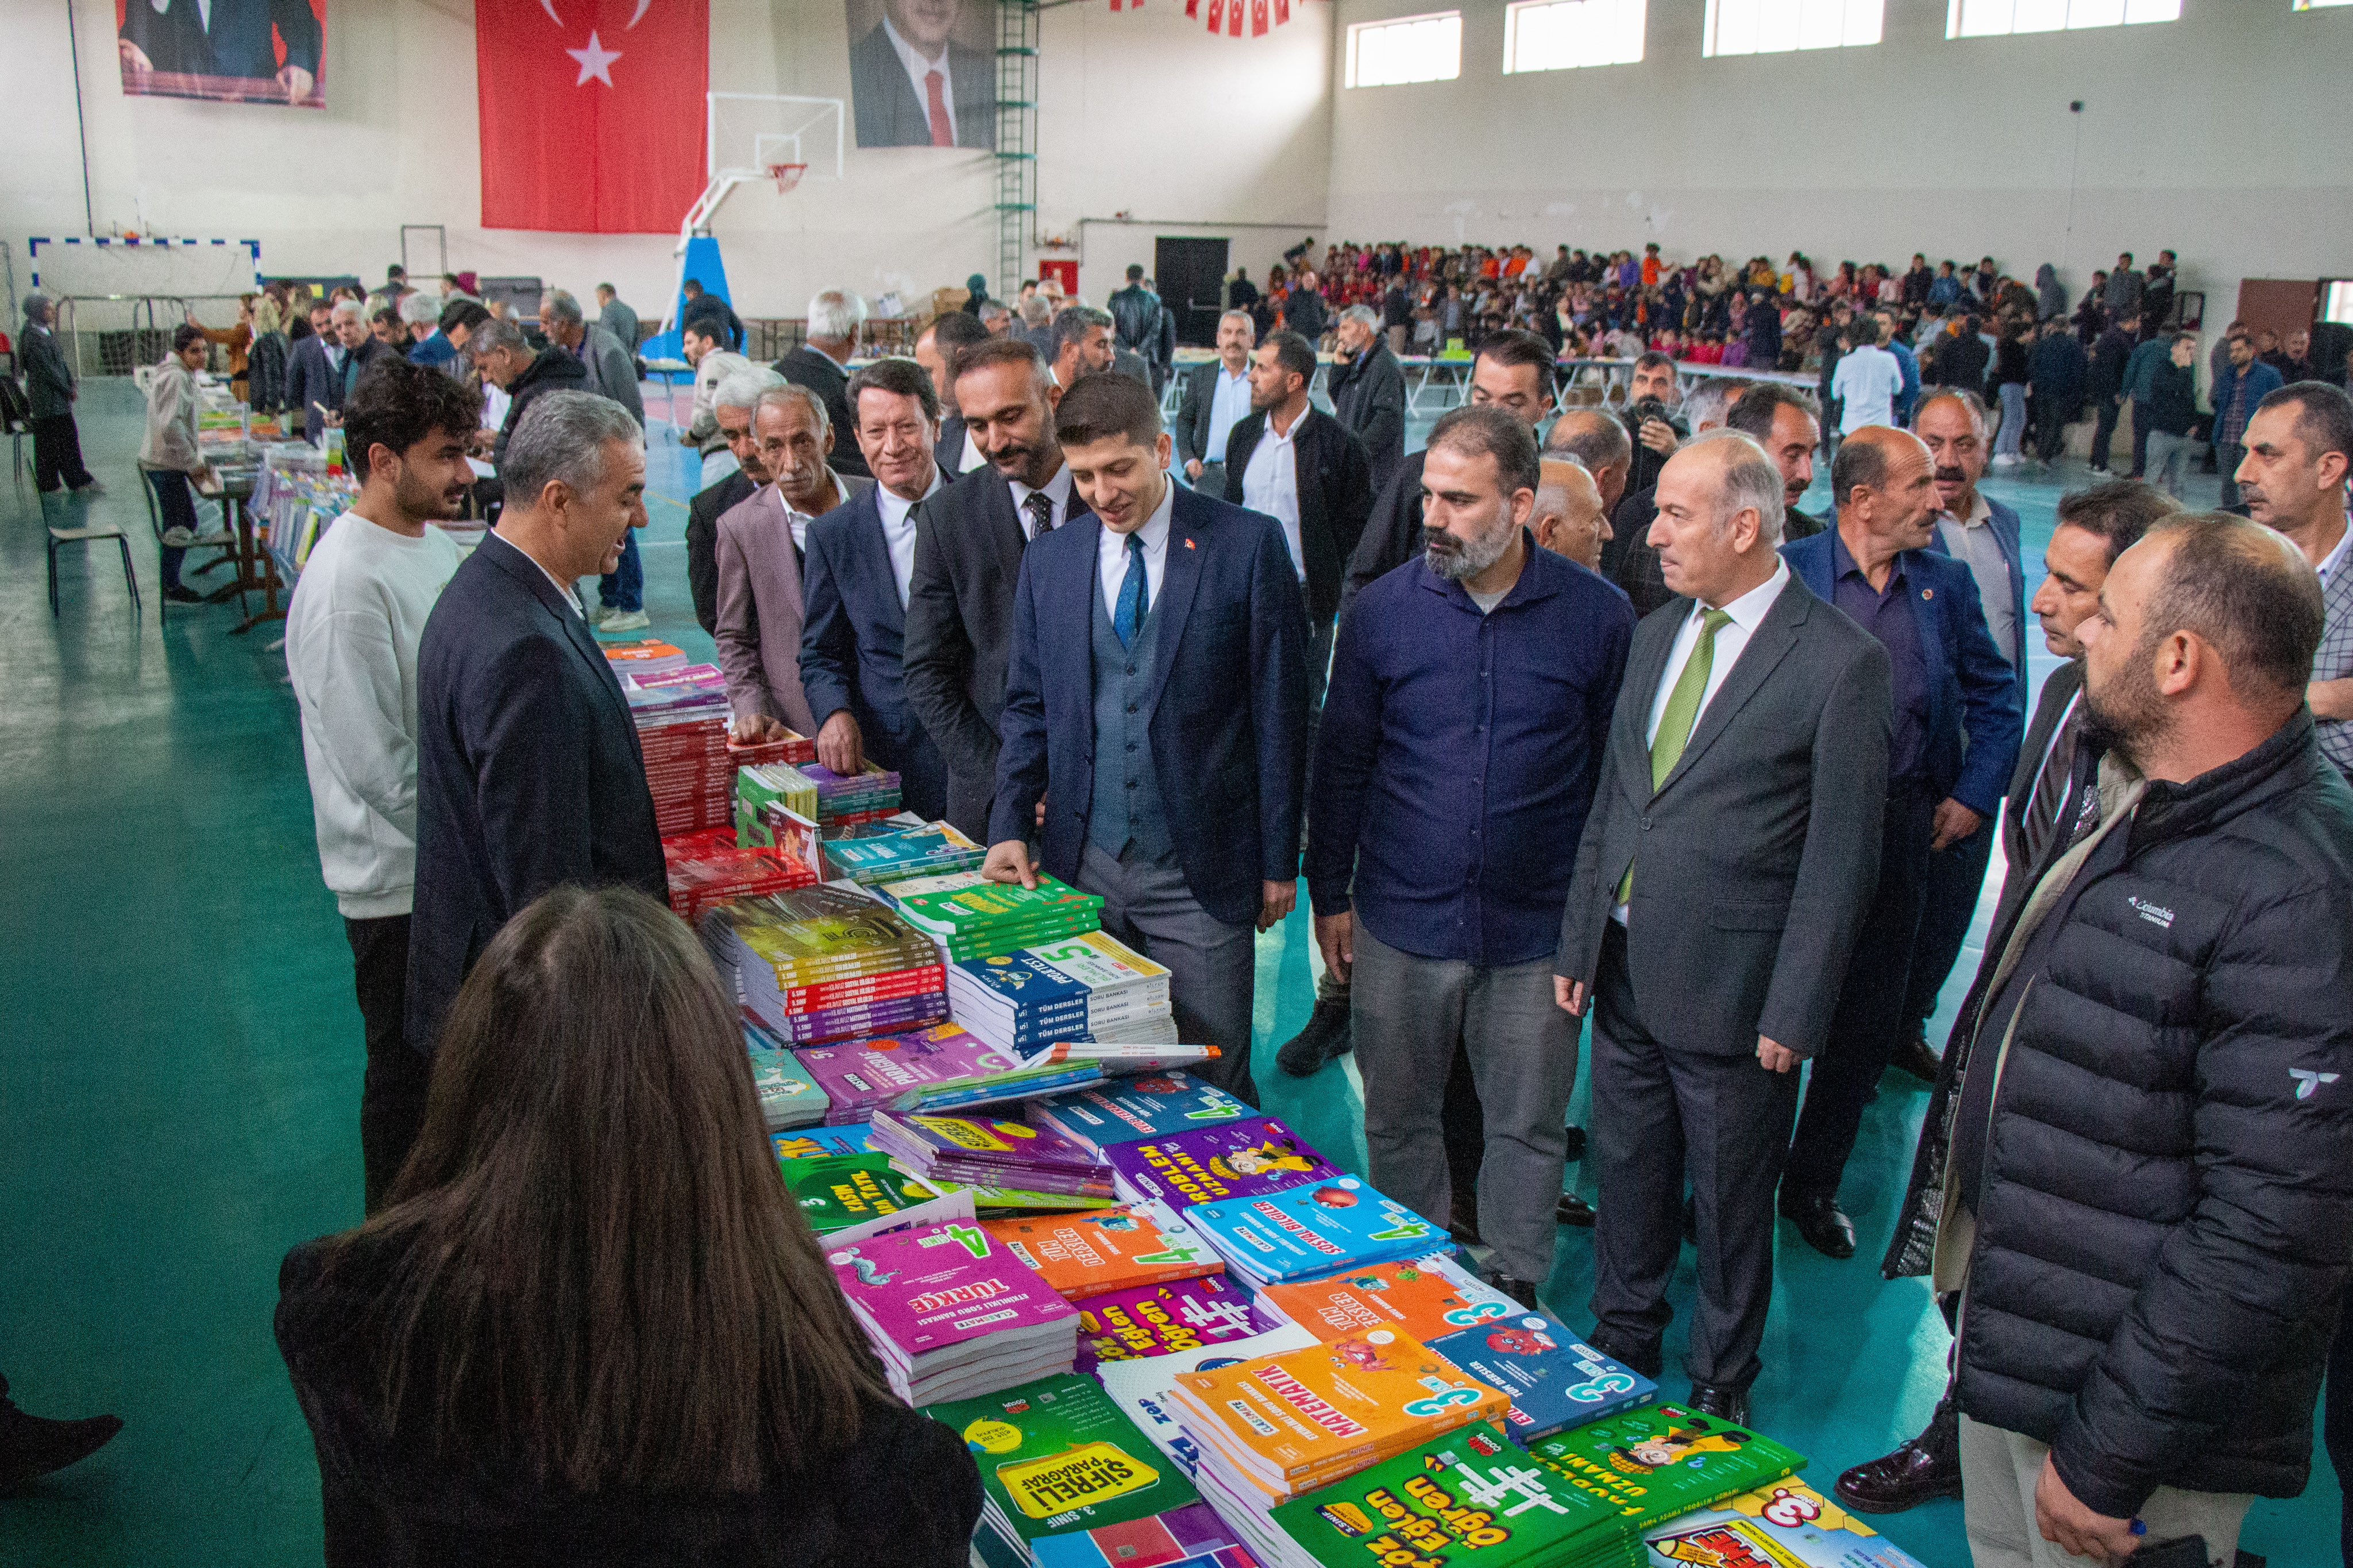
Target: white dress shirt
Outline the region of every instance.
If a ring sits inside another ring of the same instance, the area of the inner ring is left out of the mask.
[[[1241,505],[1278,520],[1300,582],[1305,580],[1297,488],[1295,435],[1307,416],[1303,411],[1286,432],[1278,433],[1271,414],[1242,478]]]
[[[963,445],[956,471],[959,476],[987,465],[987,460],[977,446],[976,440],[968,428],[963,434]]]
[[[2342,536],[2327,556],[2317,564],[2316,574],[2325,590],[2336,573],[2346,562],[2348,552],[2348,544],[2353,544],[2353,512],[2348,512],[2347,532]]]
[[[927,76],[935,70],[942,78],[942,99],[947,119],[951,142],[955,140],[955,97],[953,76],[950,68],[948,46],[944,45],[936,58],[927,59],[896,29],[886,14],[883,20],[885,33],[909,77],[918,103],[924,106],[927,121],[930,113]]]
[[[1057,530],[1068,520],[1071,500],[1073,480],[1071,469],[1065,462],[1041,489],[1034,489],[1018,479],[1009,481],[1017,521],[1026,540],[1029,535],[1031,521],[1029,500],[1033,494],[1045,493],[1050,503],[1049,531]]]
[[[915,503],[902,499],[878,484],[874,495],[902,610],[909,599],[916,530],[910,515]],[[932,485],[922,499],[928,500],[943,488],[944,479],[935,464]]]
[[[1204,447],[1204,463],[1223,463],[1226,459],[1229,439],[1232,426],[1250,412],[1250,393],[1247,368],[1240,373],[1227,371],[1221,363],[1218,369],[1210,411],[1209,433]]]
[[[1146,613],[1159,601],[1173,515],[1174,483],[1164,480],[1164,493],[1157,506],[1134,535],[1142,541],[1146,581]],[[1116,616],[1119,595],[1127,575],[1127,536],[1104,526],[1099,532],[1099,572],[1107,616]]]
[[[1968,565],[1979,591],[1982,609],[1997,647],[2007,663],[2023,653],[2022,629],[2019,624],[2008,563],[1992,526],[1989,503],[1982,494],[1975,494],[1969,516],[1959,520],[1947,513],[1940,514],[1936,524],[1948,554]]]
[[[567,584],[558,578],[527,552],[507,542],[521,553],[524,553],[542,572],[574,615],[580,616],[585,614],[580,605],[573,584]]]

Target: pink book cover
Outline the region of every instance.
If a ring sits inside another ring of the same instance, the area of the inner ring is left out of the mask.
[[[895,1232],[828,1250],[828,1259],[844,1293],[876,1331],[910,1361],[966,1342],[1076,1318],[1077,1311],[1004,1245],[975,1224],[954,1223]]]
[[[830,1105],[828,1120],[843,1123],[870,1121],[871,1110],[909,1089],[1012,1069],[1022,1065],[951,1023],[943,1023],[921,1030],[796,1051],[802,1066],[827,1093]]]

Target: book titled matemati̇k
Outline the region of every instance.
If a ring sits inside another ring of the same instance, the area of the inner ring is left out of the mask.
[[[1422,1257],[1446,1245],[1445,1232],[1357,1178],[1345,1176],[1247,1199],[1198,1205],[1185,1211],[1187,1223],[1202,1233],[1233,1269],[1258,1285],[1327,1275],[1377,1262]]]
[[[1470,1377],[1504,1391],[1512,1401],[1507,1425],[1515,1440],[1525,1443],[1566,1428],[1603,1419],[1657,1397],[1657,1384],[1578,1340],[1548,1313],[1523,1309],[1512,1318],[1452,1333],[1429,1345]]]
[[[1131,1200],[1153,1200],[1180,1210],[1196,1205],[1253,1197],[1339,1177],[1342,1173],[1277,1119],[1256,1117],[1113,1146],[1104,1152],[1122,1195]]]
[[[1528,1444],[1530,1454],[1577,1486],[1609,1501],[1641,1529],[1726,1500],[1793,1473],[1808,1462],[1802,1456],[1745,1427],[1669,1403],[1638,1408],[1600,1422],[1573,1428]]]
[[[1278,1326],[1278,1320],[1258,1309],[1246,1290],[1223,1273],[1102,1293],[1082,1300],[1078,1371],[1092,1375],[1102,1363],[1145,1358],[1157,1358],[1247,1339]]]

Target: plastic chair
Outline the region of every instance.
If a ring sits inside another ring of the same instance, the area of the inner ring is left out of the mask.
[[[128,546],[126,531],[119,526],[91,526],[69,528],[52,525],[47,527],[47,577],[48,595],[54,619],[59,613],[59,597],[58,575],[58,550],[62,543],[88,542],[111,539],[118,544],[126,582],[133,600],[135,619],[142,607],[140,593]]]

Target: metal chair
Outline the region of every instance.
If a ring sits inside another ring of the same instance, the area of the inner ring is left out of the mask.
[[[195,571],[200,574],[237,562],[237,539],[234,531],[224,528],[211,532],[198,534],[186,548],[190,550],[204,548],[220,549],[224,553]],[[141,489],[145,501],[151,527],[160,551],[164,531],[154,490],[146,470],[141,469]],[[168,621],[170,598],[159,593],[159,625]],[[225,596],[232,584],[218,590],[216,596]],[[184,564],[183,579],[191,574]]]
[[[61,543],[88,542],[111,539],[118,544],[127,584],[133,600],[135,620],[142,608],[140,592],[130,553],[125,531],[118,526],[90,526],[70,528],[49,525],[47,529],[47,577],[48,595],[54,619],[59,613],[59,598],[58,576],[58,551]]]

